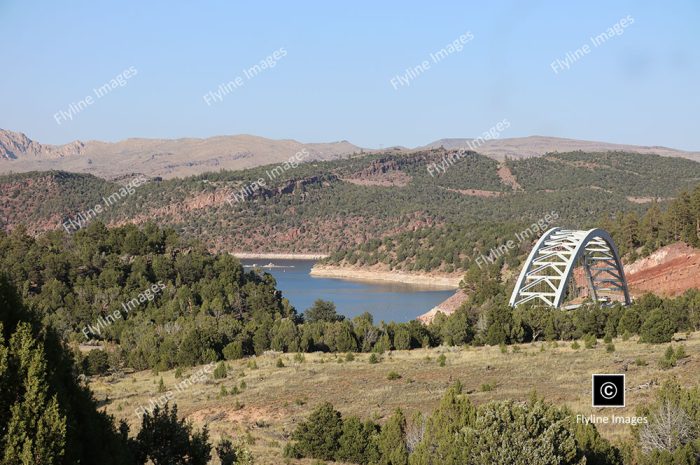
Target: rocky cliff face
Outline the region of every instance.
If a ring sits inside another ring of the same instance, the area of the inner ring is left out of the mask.
[[[81,155],[86,145],[79,141],[75,141],[68,144],[58,146],[41,144],[30,139],[26,135],[22,133],[4,130],[0,129],[0,159],[14,160],[43,158],[50,159],[55,159],[77,155]]]
[[[652,292],[659,295],[668,296],[677,296],[689,289],[695,289],[700,288],[700,250],[683,243],[676,243],[664,247],[656,251],[647,257],[625,266],[625,272],[630,290],[634,297],[639,296],[646,292]]]

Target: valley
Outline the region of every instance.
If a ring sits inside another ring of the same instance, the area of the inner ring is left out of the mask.
[[[0,8],[0,34],[6,44],[0,114],[0,465],[700,465],[700,134],[697,130],[700,28],[697,2],[614,2],[579,5],[545,2],[170,2],[6,2]]]

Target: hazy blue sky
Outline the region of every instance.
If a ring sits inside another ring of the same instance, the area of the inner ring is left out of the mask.
[[[43,143],[63,143],[76,139],[118,140],[129,137],[198,137],[245,133],[310,142],[347,139],[360,146],[421,145],[443,137],[473,137],[506,118],[512,125],[500,136],[546,135],[700,150],[698,123],[700,70],[700,1],[642,2],[638,1],[536,2],[409,2],[352,1],[280,2],[103,1],[37,2],[0,0],[0,24],[3,64],[0,80],[0,128],[20,131]],[[466,32],[474,35],[471,41],[405,85],[393,88],[390,79],[411,69]],[[59,125],[53,118],[131,66],[138,74]],[[629,15],[635,20],[620,35],[595,48],[589,40]],[[287,54],[273,67],[248,80],[242,72],[283,47]],[[240,75],[245,84],[210,106],[202,96]],[[555,74],[550,64],[588,43],[590,50],[565,70]]]

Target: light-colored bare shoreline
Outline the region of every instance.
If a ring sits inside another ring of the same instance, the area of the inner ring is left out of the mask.
[[[334,278],[358,280],[359,281],[378,281],[399,283],[423,286],[438,289],[457,289],[461,280],[461,275],[456,276],[429,274],[423,274],[394,271],[384,271],[334,266],[332,265],[322,265],[316,264],[312,268],[310,273],[312,276]]]
[[[231,252],[231,254],[240,259],[259,259],[282,260],[320,260],[329,256],[326,254],[313,254],[291,253],[264,253],[242,252]]]

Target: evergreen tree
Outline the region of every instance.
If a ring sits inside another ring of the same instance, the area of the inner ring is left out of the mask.
[[[376,443],[376,435],[379,427],[370,421],[363,423],[356,417],[351,417],[343,420],[342,434],[338,442],[339,447],[335,457],[335,460],[361,464],[368,464],[376,460],[377,456]]]
[[[3,463],[12,464],[72,465],[76,463],[99,463],[103,465],[121,465],[134,462],[132,441],[128,440],[128,427],[124,423],[117,430],[111,417],[97,411],[97,406],[89,390],[76,381],[77,368],[69,353],[50,328],[43,328],[34,315],[26,310],[7,278],[0,276],[0,447]]]
[[[381,431],[377,439],[377,444],[379,456],[378,465],[408,465],[408,458],[409,456],[405,441],[406,421],[404,414],[400,409],[397,409],[387,422],[382,426]]]
[[[437,408],[428,418],[425,428],[425,433],[410,458],[411,465],[460,465],[469,462],[469,456],[472,445],[468,437],[459,433],[465,428],[472,427],[476,419],[476,409],[462,392],[462,387],[459,383],[450,387],[441,400]]]
[[[301,423],[293,433],[292,438],[296,442],[291,449],[286,451],[287,455],[302,457],[310,457],[325,460],[333,460],[339,448],[339,440],[342,434],[343,426],[340,412],[336,411],[330,403],[324,403],[315,409],[310,415],[308,420]]]
[[[411,335],[408,329],[401,325],[395,330],[393,339],[394,343],[395,350],[407,350],[411,348]]]
[[[568,413],[549,406],[540,401],[531,402],[525,405],[517,404],[511,401],[489,403],[479,409],[477,420],[473,429],[466,429],[464,433],[475,445],[470,451],[472,459],[468,462],[477,465],[507,464],[514,465],[573,465],[582,463],[583,452],[578,449],[574,433],[570,428],[571,417]]]
[[[330,322],[340,321],[345,318],[337,313],[335,304],[329,301],[325,301],[321,299],[317,299],[312,306],[304,312],[304,316],[305,320],[312,323],[321,321]]]
[[[183,419],[178,419],[176,404],[172,408],[167,403],[164,408],[156,406],[152,413],[146,412],[142,419],[142,425],[137,437],[139,460],[141,464],[149,460],[155,465],[206,465],[211,457],[211,446],[208,442],[208,432],[205,426],[201,431],[193,431],[193,427]]]
[[[676,328],[666,311],[660,308],[657,308],[650,312],[640,329],[640,341],[650,343],[656,343],[656,344],[669,342],[671,341],[676,330]]]
[[[49,396],[47,381],[46,363],[43,346],[35,341],[28,323],[20,323],[10,340],[7,361],[17,367],[17,375],[21,384],[15,387],[19,396],[18,400],[11,404],[10,417],[3,440],[4,446],[3,464],[14,465],[37,463],[42,464],[59,464],[64,454],[66,435],[66,418],[59,413],[57,396]]]

